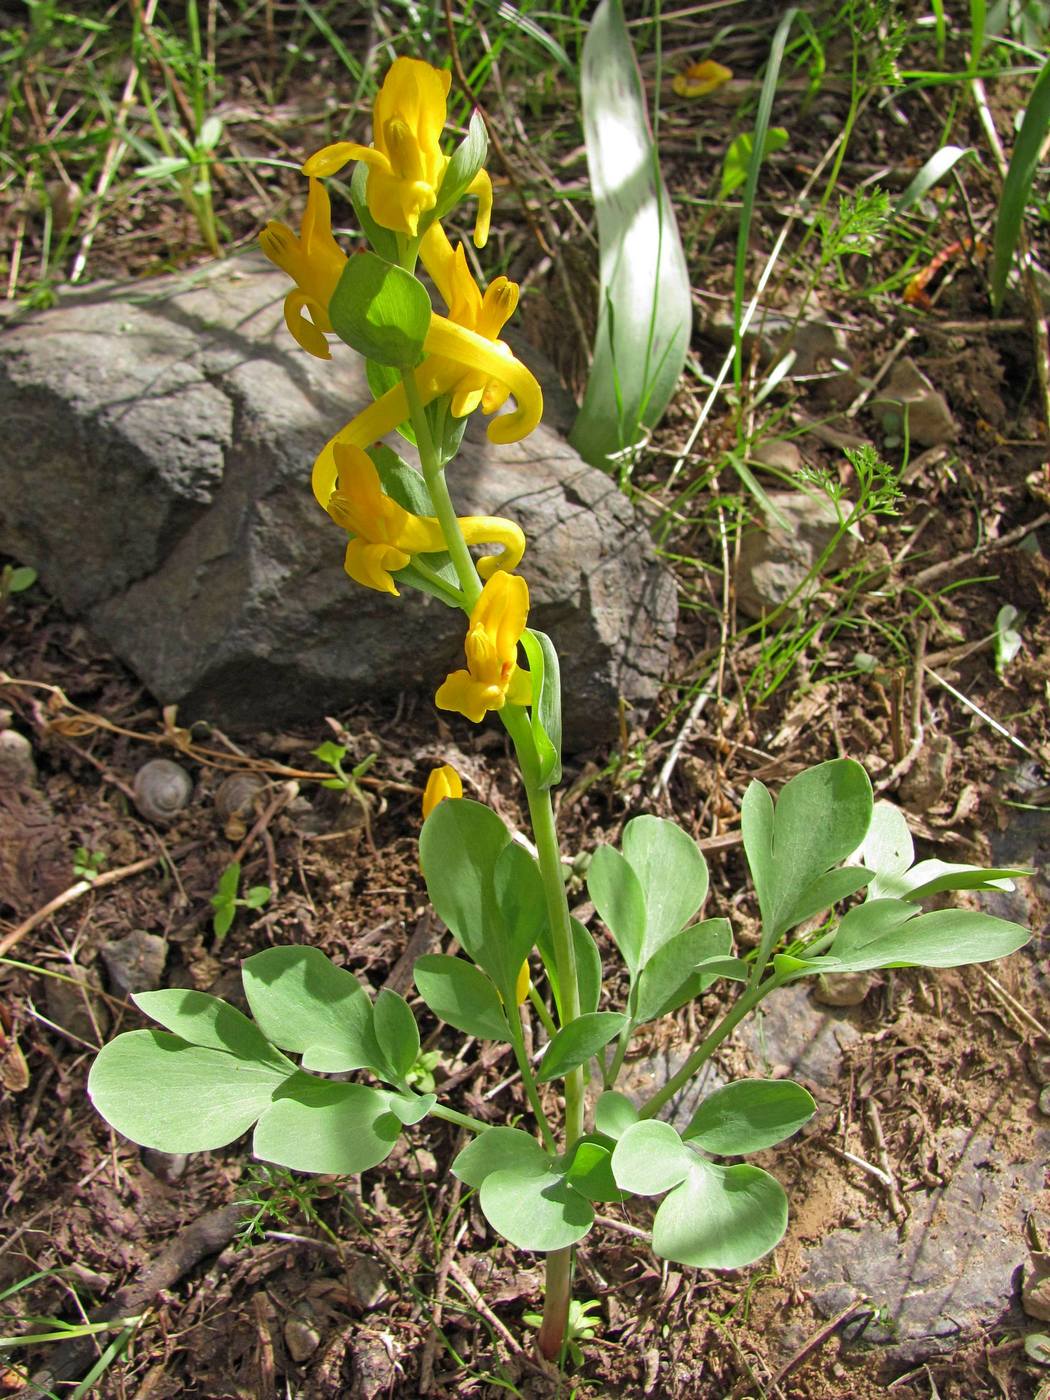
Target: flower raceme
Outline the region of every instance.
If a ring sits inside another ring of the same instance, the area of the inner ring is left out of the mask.
[[[380,226],[414,238],[418,236],[420,219],[433,210],[450,159],[441,150],[440,139],[444,129],[451,74],[414,58],[397,58],[389,70],[375,101],[373,112],[373,142],[371,147],[343,141],[324,148],[306,160],[302,171],[309,176],[331,176],[351,160],[360,160],[368,166],[366,199],[371,215]],[[486,172],[480,170],[466,192],[480,199],[474,237],[476,247],[483,247],[487,239],[492,200],[492,184]]]
[[[283,222],[269,221],[260,237],[260,244],[265,255],[292,278],[298,286],[285,298],[284,313],[288,329],[299,344],[311,354],[324,359],[332,358],[324,334],[333,330],[328,314],[328,305],[348,261],[332,235],[330,199],[320,180],[311,178],[299,236]],[[309,312],[309,320],[302,314]]]
[[[376,465],[361,448],[340,443],[333,450],[339,481],[325,506],[331,518],[352,536],[347,547],[344,566],[348,575],[363,586],[400,596],[391,573],[408,566],[412,555],[443,552],[448,546],[437,518],[412,515],[383,491]],[[498,571],[515,569],[525,550],[525,537],[518,524],[498,517],[459,517],[459,525],[467,544],[498,543],[503,547],[501,553],[478,560],[478,571],[485,580]]]
[[[440,709],[457,711],[473,722],[480,722],[487,711],[502,709],[506,703],[525,706],[532,702],[531,676],[517,665],[518,644],[525,629],[529,608],[529,596],[526,581],[517,575],[496,571],[485,585],[471,613],[465,643],[467,666],[450,674],[437,692],[435,702]]]

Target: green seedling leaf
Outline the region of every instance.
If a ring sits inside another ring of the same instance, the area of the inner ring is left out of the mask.
[[[638,1121],[638,1111],[632,1100],[625,1095],[615,1090],[607,1090],[600,1095],[595,1106],[595,1126],[599,1132],[613,1139],[618,1139],[627,1128]]]
[[[326,1073],[343,1072],[366,1067],[381,1071],[384,1062],[373,1028],[373,1008],[369,997],[351,973],[336,966],[319,948],[303,946],[270,948],[247,959],[242,966],[242,978],[248,1003],[262,1033],[283,1049],[301,1054],[303,1068]]]
[[[598,914],[613,937],[634,979],[640,968],[645,938],[646,922],[645,894],[639,879],[623,855],[611,846],[602,845],[594,852],[587,874],[587,888]]]
[[[624,830],[622,841],[623,855],[637,877],[643,893],[646,910],[646,929],[640,959],[642,966],[694,917],[706,897],[709,877],[706,862],[694,840],[673,821],[646,815],[629,820]]]
[[[860,971],[904,966],[953,967],[991,960],[1011,954],[1029,941],[1032,933],[1018,925],[973,911],[950,909],[920,915],[914,905],[894,900],[878,900],[861,905],[846,914],[827,955],[807,961],[807,972]]]
[[[421,232],[424,222],[431,223],[442,218],[459,203],[466,193],[469,186],[484,165],[488,150],[488,140],[484,121],[478,112],[474,110],[469,123],[466,136],[453,153],[445,172],[437,197],[436,205],[428,220],[421,221]]]
[[[697,996],[721,974],[717,970],[726,960],[732,946],[732,935],[728,919],[711,919],[684,929],[661,947],[646,963],[640,975],[633,1019],[635,1024],[642,1024],[671,1012]],[[735,964],[740,960],[728,959]]]
[[[216,894],[211,897],[211,904],[218,909],[224,905],[231,904],[237,897],[241,872],[240,862],[233,862],[224,872],[220,879],[216,888]]]
[[[736,1081],[709,1095],[694,1114],[682,1137],[708,1152],[725,1156],[746,1155],[775,1145],[799,1130],[816,1113],[816,1105],[810,1094],[798,1084],[787,1080],[752,1079]]]
[[[346,747],[330,741],[326,741],[310,752],[320,761],[334,768],[341,764],[347,753]]]
[[[480,1190],[480,1204],[486,1219],[496,1230],[518,1248],[542,1252],[565,1248],[575,1243],[589,1231],[594,1219],[593,1207],[565,1178],[564,1172],[551,1164],[542,1169],[522,1165],[498,1170],[486,1176]]]
[[[11,593],[19,593],[27,590],[36,582],[38,575],[36,570],[28,566],[18,566],[11,568],[6,577],[6,592]]]
[[[536,1075],[538,1082],[543,1083],[563,1076],[588,1060],[618,1035],[627,1023],[626,1014],[610,1012],[593,1012],[582,1015],[561,1028],[552,1039],[541,1061]]]
[[[215,997],[189,989],[165,989],[134,994],[131,999],[141,1011],[173,1034],[190,1044],[222,1051],[246,1060],[269,1065],[283,1074],[293,1073],[297,1067],[271,1043],[251,1020],[234,1007]]]
[[[529,1134],[519,1129],[497,1126],[482,1132],[459,1153],[452,1163],[452,1173],[467,1186],[479,1189],[490,1174],[507,1169],[527,1170],[545,1173],[551,1165],[551,1160],[537,1141]]]
[[[976,153],[972,147],[963,148],[953,145],[946,145],[938,150],[925,163],[896,202],[893,212],[898,215],[905,213],[927,195],[964,158],[976,158]]]
[[[421,283],[406,270],[370,252],[355,253],[349,258],[328,307],[329,318],[336,334],[346,343],[371,360],[402,369],[415,368],[424,358],[423,344],[430,326],[431,308],[430,299]]]
[[[615,1146],[612,1156],[612,1170],[617,1185],[626,1191],[645,1196],[658,1195],[676,1186],[688,1176],[697,1157],[683,1143],[677,1131],[670,1124],[654,1120],[645,1120],[626,1127]]]
[[[443,955],[425,955],[415,962],[413,974],[416,987],[424,1002],[438,1018],[454,1028],[483,1040],[510,1042],[510,1030],[498,992],[487,975],[465,959]]]
[[[785,931],[826,906],[830,898],[860,887],[868,877],[855,869],[840,878],[838,872],[828,879],[829,869],[847,858],[864,839],[871,820],[873,801],[870,782],[863,768],[852,760],[834,760],[803,771],[784,785],[775,808],[771,796],[761,783],[752,781],[745,794],[742,806],[742,828],[745,850],[760,903],[763,926],[762,950],[768,952]]]
[[[996,315],[1002,309],[1008,276],[1020,241],[1025,212],[1043,144],[1050,129],[1050,58],[1039,73],[1030,95],[1010,160],[1000,201],[993,242],[991,281],[991,301]]]
[[[618,1187],[613,1175],[611,1165],[611,1142],[599,1140],[595,1135],[588,1135],[578,1141],[572,1152],[571,1160],[566,1170],[566,1181],[591,1203],[618,1202],[625,1199],[625,1193]]]
[[[420,1038],[415,1018],[406,1001],[398,994],[384,987],[379,993],[374,1006],[373,1021],[375,1037],[386,1062],[398,1080],[402,1080],[414,1064],[420,1051]]]
[[[243,902],[248,909],[256,910],[266,905],[271,897],[271,892],[268,886],[255,886],[248,889]]]
[[[570,918],[573,941],[581,1013],[596,1011],[600,998],[602,979],[601,956],[594,939],[584,925],[574,918]],[[554,996],[559,1018],[562,1013],[560,990],[553,939],[549,926],[546,922],[540,932],[537,943]]]
[[[88,1093],[101,1116],[122,1134],[138,1144],[167,1152],[194,1152],[220,1148],[240,1137],[270,1105],[274,1092],[290,1077],[287,1071],[222,1051],[188,1043],[179,1037],[161,1031],[143,1030],[119,1035],[99,1052],[89,1075]]]
[[[259,1119],[253,1139],[253,1151],[257,1158],[297,1171],[340,1175],[358,1173],[386,1159],[400,1134],[401,1123],[390,1108],[388,1096],[365,1085],[325,1080],[301,1073],[286,1082],[273,1094],[273,1103]]]
[[[233,922],[236,912],[236,906],[232,902],[218,906],[212,920],[213,931],[218,941],[222,941],[226,937]]]
[[[719,197],[723,201],[736,190],[746,184],[754,150],[754,135],[750,132],[740,133],[730,144],[724,157]],[[765,133],[762,149],[762,162],[786,147],[789,140],[789,134],[784,127],[769,127]]]
[[[607,466],[612,455],[633,447],[645,431],[660,420],[684,368],[692,322],[690,279],[671,203],[660,175],[658,152],[649,125],[644,92],[620,0],[602,0],[592,16],[583,47],[581,87],[585,142],[598,227],[600,258],[599,316],[593,361],[581,410],[570,435],[571,444],[593,465]]]
[[[533,690],[533,702],[530,713],[533,737],[539,761],[539,785],[543,788],[553,787],[561,781],[562,724],[560,670],[558,655],[549,637],[545,634],[534,629],[527,629],[521,639],[527,655]]]
[[[1018,611],[1013,605],[1005,604],[997,613],[995,625],[995,667],[997,675],[1002,679],[1006,670],[1015,658],[1023,645],[1023,639],[1020,632],[1014,625],[1020,616]]]
[[[223,128],[223,122],[221,118],[215,115],[209,115],[201,126],[198,138],[198,145],[201,151],[208,152],[214,150],[222,136]]]
[[[1029,1359],[1042,1366],[1050,1366],[1050,1335],[1042,1333],[1031,1333],[1024,1337],[1024,1346],[1025,1352]]]
[[[388,263],[397,263],[399,251],[395,233],[378,225],[372,217],[367,204],[367,185],[368,167],[362,162],[357,162],[350,183],[350,196],[359,227],[376,253]]]
[[[688,1176],[661,1203],[653,1224],[653,1251],[660,1257],[695,1268],[718,1269],[738,1269],[756,1261],[776,1246],[786,1230],[788,1210],[787,1196],[777,1180],[767,1173],[751,1165],[737,1165],[726,1168],[694,1157]]]

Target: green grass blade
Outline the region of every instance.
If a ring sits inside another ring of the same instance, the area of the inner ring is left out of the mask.
[[[623,14],[622,0],[602,0],[592,19],[583,50],[581,81],[585,140],[597,219],[600,251],[600,310],[593,363],[583,403],[569,440],[592,465],[607,466],[612,455],[637,444],[644,430],[658,422],[680,378],[689,344],[692,316],[689,276],[675,218],[661,175],[638,68]]]
[[[1025,209],[1038,162],[1041,148],[1050,128],[1050,60],[1047,60],[1035,82],[1009,163],[994,233],[991,280],[991,297],[993,310],[998,314],[1002,307],[1008,274],[1013,262],[1021,233]]]
[[[733,315],[734,337],[734,382],[739,390],[742,380],[742,316],[745,293],[747,258],[759,174],[767,148],[767,141],[774,98],[789,31],[798,11],[794,6],[785,12],[775,32],[759,99],[747,177],[744,190],[735,261]]]

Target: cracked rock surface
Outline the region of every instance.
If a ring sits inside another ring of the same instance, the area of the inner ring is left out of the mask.
[[[408,690],[431,694],[450,669],[462,664],[463,616],[410,591],[399,600],[357,587],[341,571],[345,537],[313,502],[309,466],[324,440],[370,400],[362,359],[338,345],[329,364],[312,359],[290,341],[281,312],[288,279],[251,257],[157,281],[88,289],[6,330],[0,345],[0,405],[7,427],[0,449],[0,549],[37,568],[44,586],[116,650],[162,704],[178,703],[183,724],[200,717],[236,729],[314,718],[357,699]],[[628,502],[604,474],[586,465],[555,431],[544,425],[522,443],[496,448],[484,437],[484,420],[475,419],[449,477],[460,513],[507,514],[522,524],[529,542],[521,570],[531,585],[533,625],[551,634],[573,679],[565,694],[566,745],[579,750],[614,734],[619,698],[644,708],[666,671],[675,628],[675,589]]]

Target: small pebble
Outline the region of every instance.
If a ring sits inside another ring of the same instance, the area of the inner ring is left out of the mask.
[[[348,1265],[347,1274],[347,1287],[350,1300],[353,1305],[362,1310],[367,1310],[376,1306],[390,1292],[385,1274],[378,1264],[371,1257],[364,1255],[356,1255]]]
[[[0,729],[0,782],[30,785],[36,783],[37,771],[32,746],[28,738],[15,729]]]
[[[187,1154],[179,1153],[168,1153],[150,1148],[143,1148],[140,1155],[143,1164],[154,1177],[168,1184],[173,1184],[179,1180],[185,1172],[189,1159]]]
[[[168,944],[163,937],[136,928],[122,938],[106,944],[100,952],[106,968],[111,989],[116,996],[126,997],[135,992],[151,991],[159,988],[168,952]]]
[[[284,1339],[290,1355],[295,1363],[301,1363],[308,1359],[317,1349],[321,1341],[320,1333],[315,1326],[299,1317],[290,1316],[284,1324]]]
[[[875,980],[870,972],[843,972],[819,976],[813,995],[816,1001],[824,1005],[835,1007],[850,1007],[860,1005],[865,999]]]

